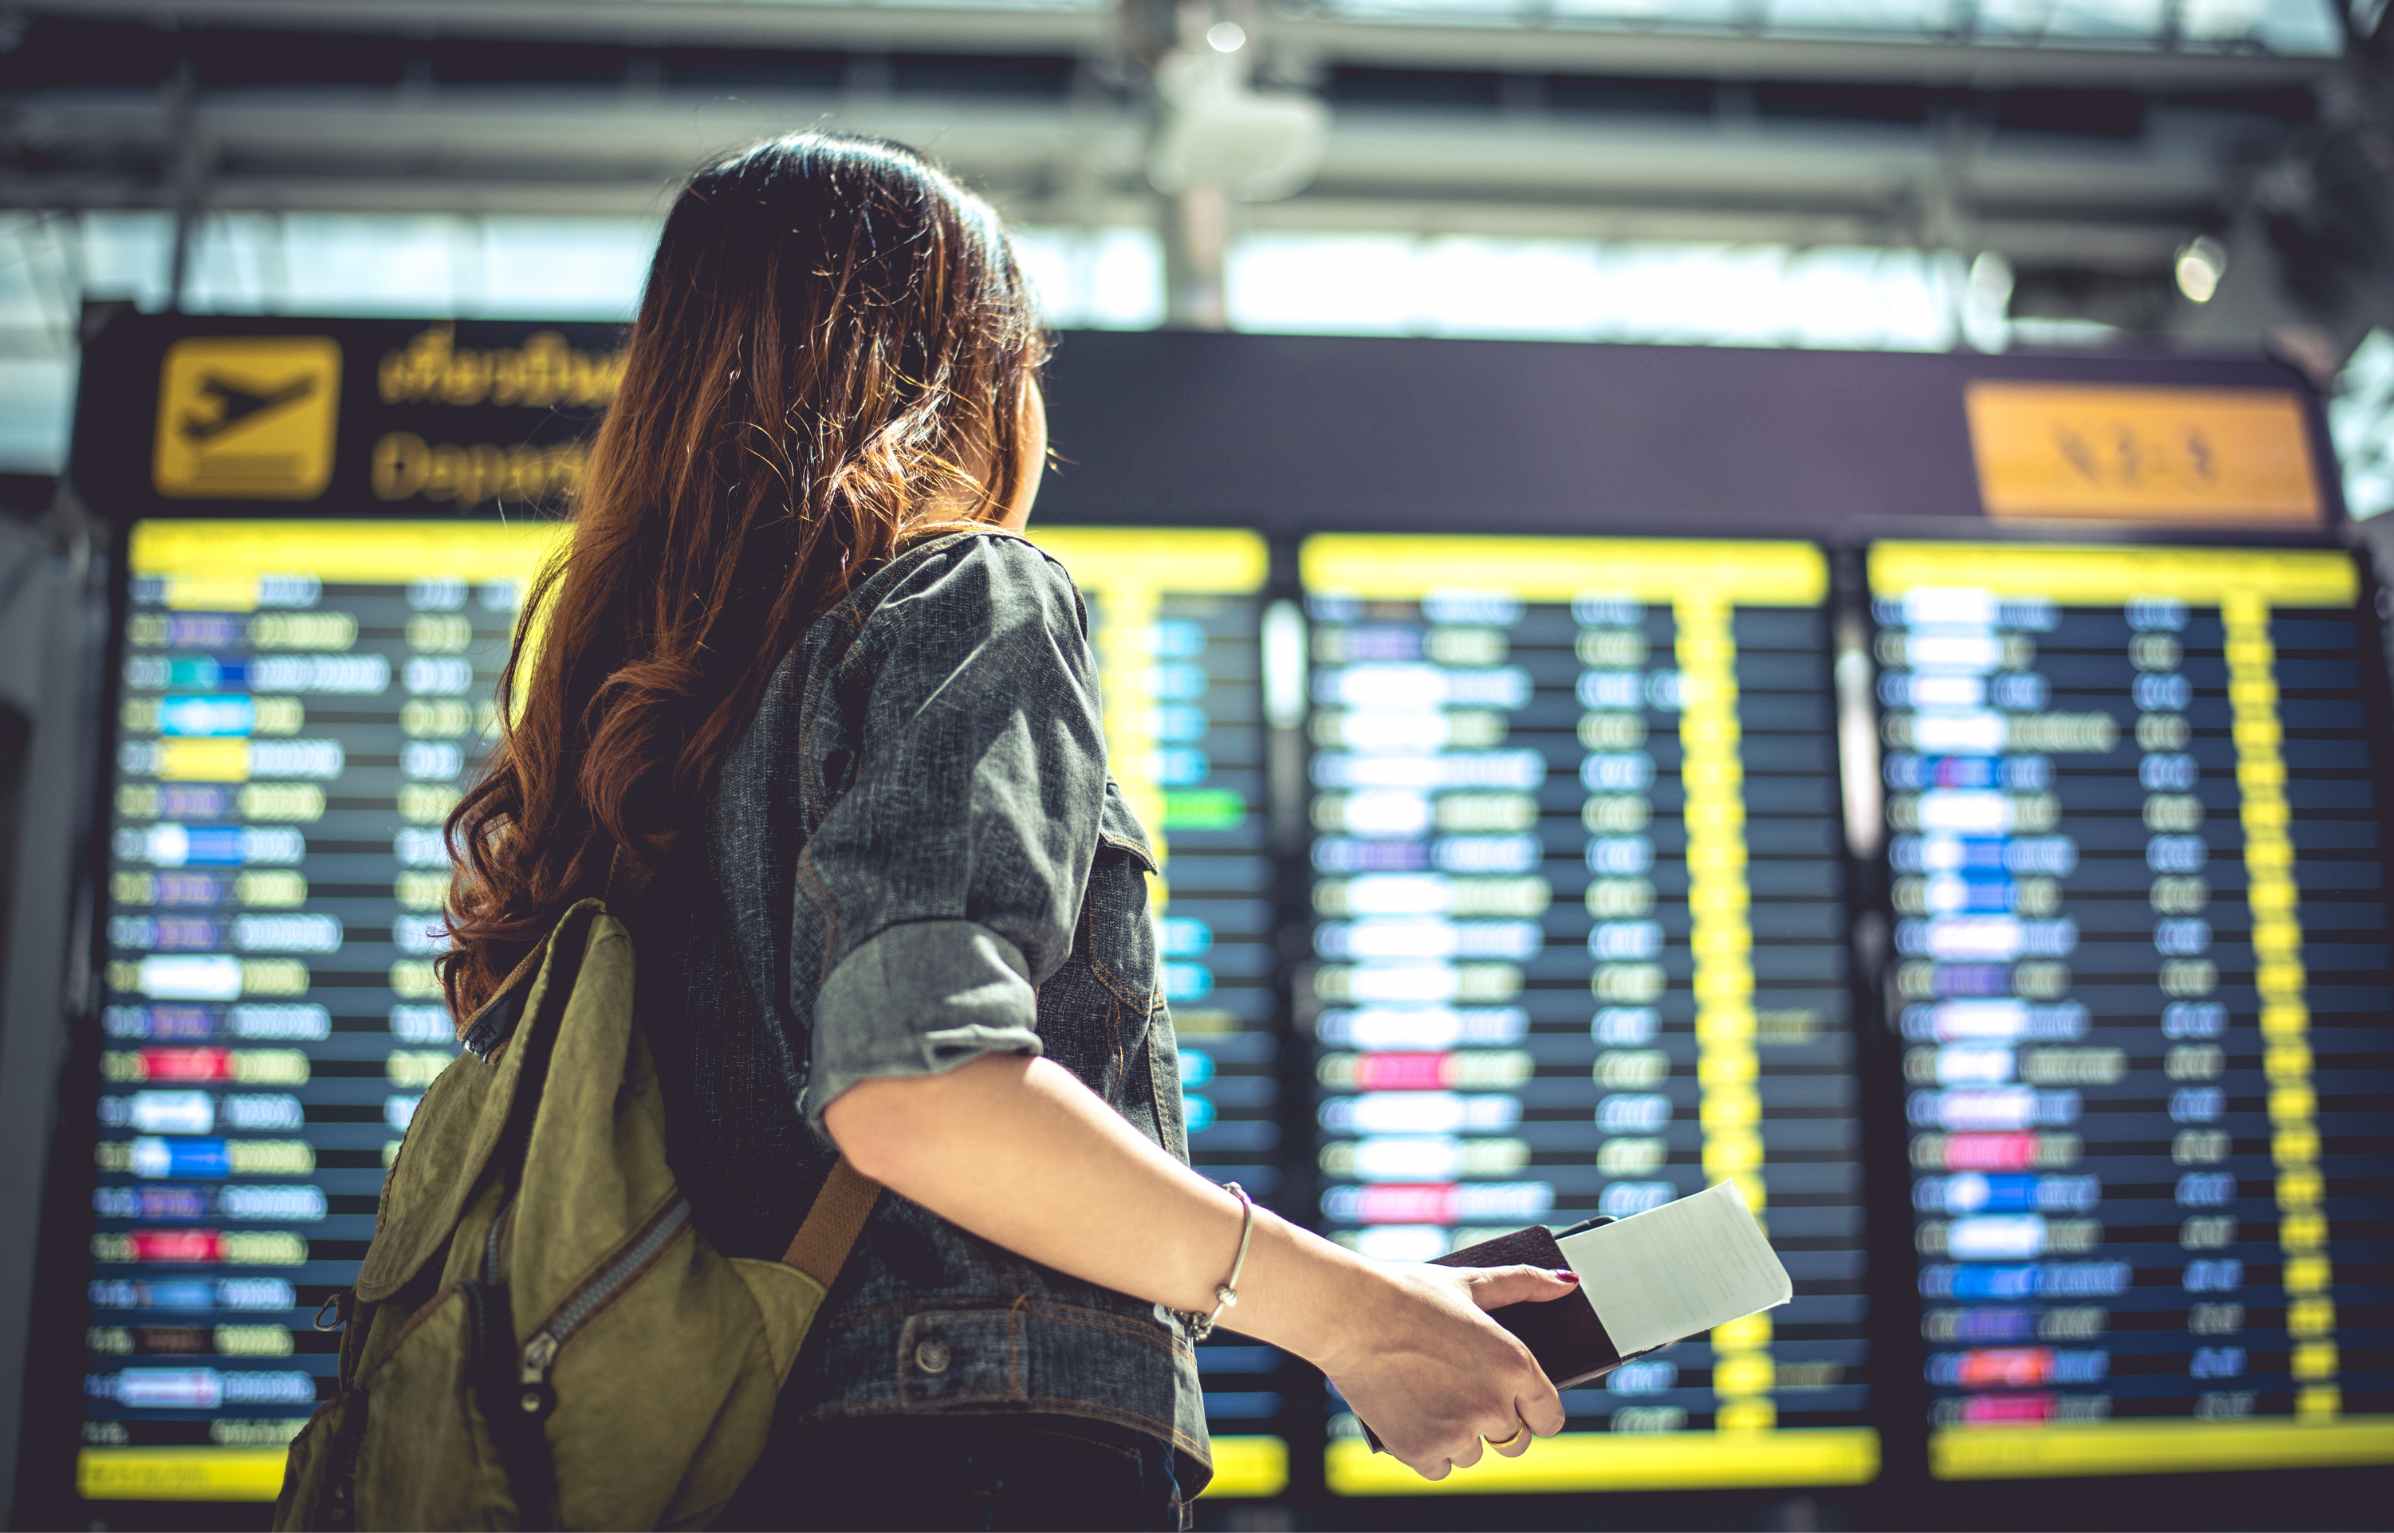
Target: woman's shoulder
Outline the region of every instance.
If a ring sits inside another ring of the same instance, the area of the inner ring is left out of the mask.
[[[1067,568],[1051,554],[1020,534],[997,528],[978,528],[926,538],[895,555],[854,591],[855,621],[860,630],[893,629],[935,617],[958,627],[1006,628],[1026,624],[1087,632],[1086,606]]]

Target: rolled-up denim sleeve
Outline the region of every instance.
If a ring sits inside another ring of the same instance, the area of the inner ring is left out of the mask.
[[[926,553],[881,600],[857,640],[872,669],[860,683],[855,758],[799,858],[797,919],[820,922],[824,978],[810,1008],[813,1021],[804,1112],[817,1133],[828,1105],[863,1079],[939,1074],[990,1052],[1037,1054],[1036,987],[1067,959],[1095,845],[1106,772],[1096,676],[1080,596],[1058,564],[1020,539],[988,535]]]

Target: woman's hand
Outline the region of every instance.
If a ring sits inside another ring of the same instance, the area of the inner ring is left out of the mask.
[[[1321,1365],[1355,1412],[1377,1432],[1388,1451],[1431,1481],[1479,1461],[1484,1441],[1508,1456],[1519,1456],[1534,1436],[1552,1436],[1565,1424],[1558,1393],[1525,1346],[1484,1313],[1517,1302],[1548,1302],[1576,1292],[1577,1275],[1528,1266],[1477,1269],[1410,1265],[1377,1269],[1352,1312],[1353,1323]]]

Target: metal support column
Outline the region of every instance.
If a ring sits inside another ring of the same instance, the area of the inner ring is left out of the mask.
[[[1162,227],[1165,264],[1167,322],[1175,326],[1215,330],[1228,328],[1226,270],[1230,217],[1230,200],[1222,187],[1205,184],[1162,197]]]

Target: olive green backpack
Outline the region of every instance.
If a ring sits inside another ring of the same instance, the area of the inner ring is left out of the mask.
[[[275,1528],[689,1527],[705,1525],[727,1502],[762,1453],[778,1390],[880,1190],[840,1160],[781,1262],[725,1257],[700,1236],[666,1159],[664,1107],[650,1053],[634,1020],[633,940],[605,901],[576,903],[468,1026],[467,1047],[420,1099],[383,1190],[375,1234],[352,1289],[326,1305],[344,1321],[337,1390],[292,1442]]]

